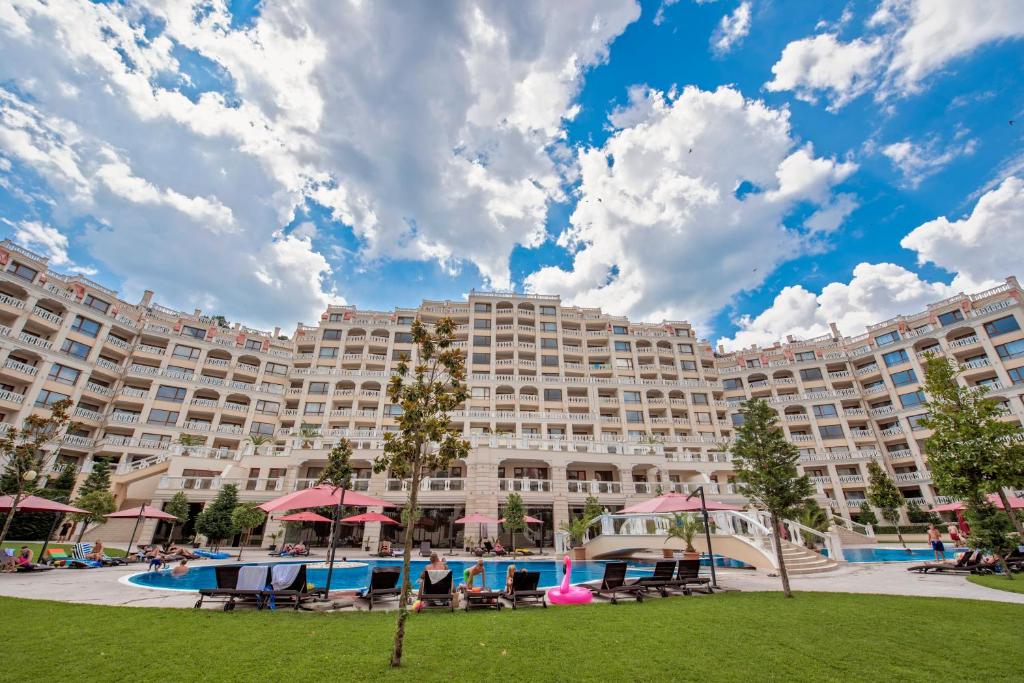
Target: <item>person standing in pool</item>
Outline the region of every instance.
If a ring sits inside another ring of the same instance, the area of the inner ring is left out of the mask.
[[[929,524],[927,534],[931,547],[934,552],[936,562],[941,562],[945,560],[944,553],[944,546],[941,538],[941,534],[934,524]]]

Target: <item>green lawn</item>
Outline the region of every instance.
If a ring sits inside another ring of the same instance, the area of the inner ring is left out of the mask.
[[[386,666],[393,631],[394,613],[312,614],[282,610],[274,612],[122,608],[0,598],[3,680],[55,680],[88,672],[90,680],[130,680],[158,671],[158,677],[179,680],[330,680],[499,681],[808,680],[863,681],[1010,680],[1019,669],[1016,656],[1024,647],[1024,631],[1006,626],[1021,623],[1024,607],[1003,603],[925,598],[806,593],[787,601],[778,593],[732,593],[701,597],[658,599],[626,604],[466,613],[431,612],[410,615],[404,668],[394,672]],[[956,643],[957,660],[971,664],[954,676],[956,663],[935,649],[942,643]]]
[[[973,575],[968,577],[968,581],[975,584],[995,589],[1018,593],[1024,593],[1024,574],[1014,576],[1014,580],[1009,580],[1000,575]]]
[[[11,548],[17,553],[22,546],[28,546],[33,552],[34,561],[40,561],[39,555],[42,547],[42,542],[29,542],[25,543],[17,542],[4,542],[1,548]],[[50,548],[63,548],[70,556],[74,543],[56,543],[50,542],[47,547]],[[108,557],[120,557],[125,555],[124,550],[106,547],[105,552]]]

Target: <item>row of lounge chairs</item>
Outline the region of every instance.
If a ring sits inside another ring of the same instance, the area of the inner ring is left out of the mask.
[[[980,550],[972,553],[969,549],[963,553],[955,563],[946,563],[930,562],[906,568],[910,571],[925,574],[990,574],[1001,568],[1000,563],[996,560],[983,561],[984,552]],[[1006,557],[1007,566],[1014,572],[1024,571],[1024,553],[1018,548]]]
[[[258,610],[266,607],[275,608],[282,603],[289,604],[297,610],[303,601],[313,599],[314,594],[308,590],[306,564],[276,564],[274,565],[226,565],[214,567],[217,587],[199,590],[199,599],[194,606],[199,609],[206,600],[223,602],[225,611],[232,611],[237,604],[253,604]]]

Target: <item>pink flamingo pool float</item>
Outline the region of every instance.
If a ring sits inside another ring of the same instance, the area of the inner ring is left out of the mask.
[[[591,591],[583,587],[570,585],[570,579],[572,567],[572,563],[570,558],[567,554],[564,558],[564,576],[560,586],[548,589],[547,594],[548,600],[553,604],[566,605],[590,603],[593,599]]]

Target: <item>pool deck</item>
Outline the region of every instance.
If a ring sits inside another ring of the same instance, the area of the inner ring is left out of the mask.
[[[190,591],[173,591],[138,587],[127,583],[127,577],[144,570],[144,566],[135,564],[128,567],[112,567],[88,570],[68,570],[60,569],[38,573],[0,574],[0,595],[11,597],[54,600],[88,604],[147,607],[192,608],[198,595]],[[963,575],[923,575],[906,571],[906,564],[845,564],[831,572],[793,577],[791,581],[794,590],[801,591],[862,593],[986,600],[1024,604],[1024,594],[996,590],[968,583]],[[729,569],[718,569],[719,584],[724,588],[745,591],[781,591],[780,579],[760,571]],[[242,560],[248,562],[279,561],[261,552],[247,552]],[[202,566],[232,563],[235,559],[194,561],[192,566]],[[365,553],[348,552],[344,555],[351,560],[369,559]],[[366,610],[365,603],[357,600],[351,609]],[[454,555],[452,560],[475,560],[472,556]],[[395,601],[382,603],[382,609],[394,609]],[[313,562],[324,559],[321,554],[307,559]],[[530,559],[516,558],[517,563],[527,564]],[[534,559],[553,560],[552,554]],[[209,608],[220,609],[215,602]]]

